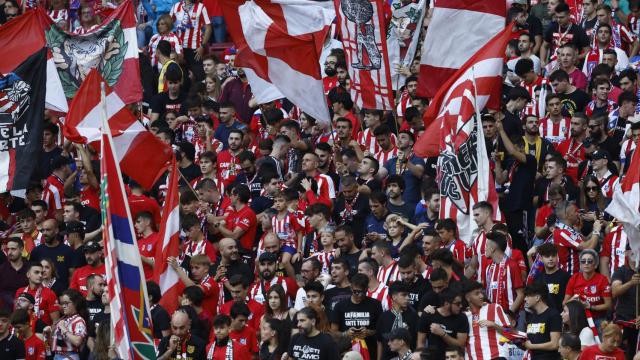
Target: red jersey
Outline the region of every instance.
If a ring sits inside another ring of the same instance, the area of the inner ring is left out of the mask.
[[[56,210],[62,210],[64,202],[64,181],[56,175],[52,174],[46,180],[43,192],[42,193],[42,199],[47,203],[48,207],[48,217],[52,219],[55,215]]]
[[[549,117],[545,117],[540,119],[539,130],[541,137],[546,139],[551,142],[554,146],[559,144],[564,140],[569,138],[571,122],[571,117],[563,117],[562,120],[555,124]]]
[[[617,269],[624,266],[626,262],[625,252],[628,242],[627,236],[625,231],[623,231],[623,225],[620,224],[615,227],[605,236],[600,255],[600,257],[609,257],[609,274],[612,275],[615,271]]]
[[[197,242],[189,241],[185,242],[184,247],[184,255],[191,257],[202,254],[207,255],[214,264],[217,260],[217,251],[213,246],[211,242],[210,242],[205,239],[201,239],[201,240]]]
[[[258,339],[257,341],[256,332],[253,328],[249,326],[245,326],[241,331],[232,331],[229,333],[229,337],[243,346],[252,354],[258,354],[259,350]]]
[[[462,264],[464,264],[466,258],[470,255],[465,244],[462,240],[456,239],[447,245],[443,244],[442,243],[441,248],[448,248],[452,253],[454,258]]]
[[[241,167],[236,155],[233,155],[229,150],[225,150],[217,154],[217,172],[218,176],[223,182],[225,186],[230,185],[235,179],[237,175],[241,170]]]
[[[31,334],[33,335],[24,341],[25,351],[25,360],[44,360],[46,355],[45,343],[39,338],[35,334]]]
[[[368,128],[358,134],[357,140],[363,150],[364,151],[368,151],[370,154],[375,155],[383,149],[379,146],[373,133],[373,129]],[[391,134],[391,142],[394,148],[396,146],[396,138],[395,134]]]
[[[207,151],[207,147],[205,142],[200,139],[196,139],[194,144],[195,150],[195,164],[199,163],[199,159],[202,154]],[[212,137],[210,142],[211,148],[214,153],[220,153],[223,149],[223,143],[216,138]]]
[[[553,214],[554,210],[549,204],[546,204],[538,208],[535,219],[535,226],[538,227],[542,227],[546,225],[546,221],[549,215]]]
[[[335,188],[333,180],[330,176],[323,174],[319,173],[313,177],[317,184],[317,191],[315,194],[312,189],[308,190],[305,194],[309,205],[318,202],[324,203],[330,207],[334,206],[333,205],[332,199],[336,199]]]
[[[246,347],[240,344],[236,341],[230,339],[231,344],[224,344],[221,346],[216,346],[215,342],[211,342],[207,345],[206,352],[206,360],[226,360],[230,357],[238,360],[251,359],[251,356],[248,352]]]
[[[523,111],[523,115],[534,115],[540,117],[544,116],[545,112],[545,101],[549,84],[548,80],[542,77],[538,77],[532,84],[527,84],[521,81],[520,86],[524,87],[529,93],[532,100],[528,103]]]
[[[337,76],[327,77],[329,76],[322,78],[323,82],[323,87],[326,95],[328,94],[330,90],[337,86],[338,86],[338,81]]]
[[[82,187],[81,194],[81,203],[83,206],[87,206],[92,208],[100,212],[100,207],[99,190],[95,189],[88,185]]]
[[[602,178],[599,177],[595,174],[598,179],[601,188],[602,194],[606,197],[610,199],[613,197],[613,193],[615,186],[618,182],[619,179],[617,175],[614,175],[611,171],[607,171]]]
[[[104,263],[97,267],[93,267],[89,265],[86,265],[75,270],[73,273],[70,284],[70,288],[78,290],[85,298],[88,292],[87,283],[87,279],[90,275],[97,274],[101,275],[104,277],[106,276],[105,267]]]
[[[230,230],[234,230],[236,227],[240,227],[244,232],[244,233],[239,240],[242,247],[247,250],[251,250],[253,248],[257,230],[257,220],[256,216],[254,212],[248,205],[244,205],[240,210],[234,212],[233,217],[231,220]]]
[[[409,91],[404,90],[401,94],[398,105],[397,106],[397,116],[400,117],[404,117],[404,113],[405,113],[407,108],[412,106],[412,99],[408,92]]]
[[[41,320],[48,325],[52,325],[52,320],[50,316],[52,312],[60,311],[60,307],[58,303],[58,297],[52,290],[41,285],[37,288],[31,289],[29,286],[21,288],[16,291],[15,298],[16,298],[21,294],[25,292],[33,296],[35,300],[34,308],[33,312],[36,318]]]
[[[42,243],[43,235],[44,234],[40,233],[37,229],[33,229],[35,230],[29,234],[27,233],[23,233],[21,239],[23,240],[24,246],[24,251],[28,254],[26,255],[30,254],[33,249]]]
[[[601,351],[598,344],[597,344],[586,347],[582,351],[579,360],[594,360],[592,359],[601,360],[625,360],[625,355],[624,351],[617,347],[613,352],[609,353],[605,353]]]
[[[261,304],[266,304],[266,295],[269,290],[272,286],[277,284],[281,285],[284,289],[288,297],[289,301],[295,298],[298,288],[296,281],[288,277],[280,276],[275,276],[271,281],[265,282],[258,278],[250,288],[248,295],[250,299],[252,299]]]
[[[149,236],[142,238],[138,239],[137,242],[141,257],[142,256],[154,258],[155,257],[156,247],[158,240],[158,233],[153,232]],[[145,278],[148,282],[153,276],[153,267],[150,265],[142,262]]]
[[[127,198],[129,205],[132,217],[135,218],[138,213],[143,211],[150,212],[153,216],[154,221],[156,225],[159,225],[161,221],[160,208],[157,201],[145,195],[140,195],[130,194]]]
[[[516,290],[524,287],[521,272],[517,263],[512,259],[505,256],[503,260],[499,263],[492,262],[486,270],[485,281],[486,292],[488,300],[501,306],[506,309],[510,309],[516,298]]]
[[[280,240],[281,247],[287,246],[297,250],[298,246],[298,233],[304,230],[300,225],[295,215],[291,212],[287,211],[283,219],[280,219],[278,214],[272,218],[272,230],[277,236]]]
[[[564,140],[556,146],[556,150],[563,156],[567,163],[566,175],[570,177],[574,182],[578,182],[578,167],[580,163],[586,159],[585,150],[582,142],[577,141],[573,138],[569,138]]]
[[[568,282],[565,294],[571,297],[575,295],[579,296],[581,301],[586,301],[593,305],[599,305],[604,303],[604,298],[611,298],[611,290],[608,278],[601,274],[596,272],[589,280],[585,279],[583,273],[575,273]],[[599,311],[591,310],[594,319],[606,316],[606,311]]]
[[[361,126],[359,121],[351,111],[344,116],[343,117],[347,119],[351,122],[352,128],[351,140],[352,139],[357,139],[359,134],[361,130]]]
[[[258,330],[260,323],[260,321],[264,314],[265,310],[264,305],[250,298],[246,303],[251,313],[249,316],[247,324],[253,328]],[[230,310],[235,301],[231,300],[224,303],[220,308],[219,314],[230,315]]]
[[[552,234],[553,244],[558,247],[558,254],[560,266],[561,268],[571,275],[579,272],[579,261],[578,257],[580,252],[579,245],[584,241],[582,236],[579,232],[568,226],[562,223],[558,223]]]
[[[176,29],[176,33],[180,40],[182,47],[186,49],[197,49],[202,45],[203,35],[203,29],[206,25],[210,25],[210,18],[205,7],[202,3],[195,3],[187,4],[183,0],[173,5],[170,14],[173,19]]]
[[[498,325],[504,327],[511,326],[502,307],[497,304],[484,304],[478,312],[472,310],[465,312],[469,325],[469,337],[466,346],[466,353],[470,359],[481,360],[488,360],[501,357],[508,358],[508,349],[499,343],[500,334],[494,328],[482,327],[478,324],[480,320],[486,320],[494,322]]]
[[[204,309],[210,312],[210,313],[214,318],[217,313],[217,311],[219,300],[219,295],[220,287],[218,283],[211,277],[207,275],[200,281],[199,285],[202,289],[204,293],[203,306]]]

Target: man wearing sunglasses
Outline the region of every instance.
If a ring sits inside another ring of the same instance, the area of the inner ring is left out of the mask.
[[[608,278],[602,274],[595,272],[599,264],[599,256],[593,249],[585,249],[580,254],[580,268],[581,272],[573,275],[568,282],[564,300],[565,305],[570,300],[578,299],[585,307],[585,309],[590,310],[596,324],[599,329],[599,323],[605,319],[606,314],[612,307],[611,291]]]

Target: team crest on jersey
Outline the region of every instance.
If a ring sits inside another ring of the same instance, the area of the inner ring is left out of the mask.
[[[187,353],[191,354],[192,353],[195,351],[195,347],[192,345],[188,345],[187,348]]]
[[[21,118],[28,108],[30,103],[30,99],[31,85],[24,81],[14,73],[10,73],[6,75],[0,75],[0,115],[8,115],[12,123],[0,123],[0,125],[13,125]]]
[[[35,351],[34,347],[28,347],[28,351],[27,349],[28,355],[32,356],[33,354],[34,356]]]
[[[597,287],[595,285],[591,285],[590,288],[590,292],[592,293],[596,293]]]

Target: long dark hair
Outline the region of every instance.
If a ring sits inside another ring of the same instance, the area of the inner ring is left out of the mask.
[[[65,289],[60,296],[61,297],[66,295],[73,304],[76,310],[77,314],[83,318],[88,325],[90,319],[86,300],[78,290],[72,289]]]
[[[567,308],[569,313],[569,317],[568,332],[573,334],[579,337],[581,330],[588,326],[584,305],[580,302],[576,300],[571,300],[573,301],[568,301],[565,305]]]
[[[286,312],[288,308],[286,293],[284,289],[281,285],[277,284],[270,287],[266,294],[265,305],[265,315],[268,315],[264,318],[271,318],[275,316],[274,312],[271,308],[268,302],[268,299],[271,293],[276,293],[280,300],[280,305],[278,310],[282,313]]]
[[[603,213],[607,205],[607,201],[602,193],[600,184],[597,178],[594,175],[590,174],[583,179],[582,184],[580,188],[580,205],[579,203],[581,209],[588,210],[588,203],[590,200],[587,193],[587,183],[593,183],[597,186],[598,190],[596,192],[595,202],[600,213]]]
[[[287,351],[289,345],[290,333],[291,332],[289,326],[287,326],[285,322],[281,320],[273,318],[263,320],[270,325],[269,326],[272,330],[276,332],[276,336],[278,344],[275,350],[274,350],[272,358],[275,359],[280,359],[283,353]]]

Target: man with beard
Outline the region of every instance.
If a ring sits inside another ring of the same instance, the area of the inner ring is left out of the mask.
[[[294,120],[285,120],[280,125],[280,134],[287,136],[290,140],[290,146],[286,156],[287,156],[287,174],[284,179],[291,180],[295,174],[299,173],[301,169],[301,160],[304,152],[311,148],[310,143],[301,138],[301,129],[299,123]]]
[[[529,32],[524,32],[519,35],[518,41],[518,50],[521,56],[508,60],[507,65],[511,75],[515,70],[515,65],[519,59],[523,58],[527,58],[532,60],[534,64],[534,72],[537,74],[541,74],[540,59],[533,53],[532,49],[535,44],[532,40],[532,36]],[[509,80],[510,80],[515,84],[519,83],[520,79],[514,74],[509,76]]]
[[[472,278],[477,275],[478,270],[483,271],[486,267],[485,263],[488,259],[485,257],[487,240],[486,234],[490,232],[494,225],[493,216],[494,208],[488,201],[480,201],[472,206],[472,212],[473,220],[477,226],[477,234],[471,244],[472,257],[469,266],[466,267],[465,272],[465,277]]]
[[[358,184],[355,177],[351,175],[343,176],[340,182],[342,190],[334,201],[333,218],[334,222],[338,225],[350,225],[354,230],[356,239],[361,239],[363,235],[365,219],[369,213],[369,200],[368,196],[358,192]]]
[[[620,146],[612,136],[608,136],[606,129],[607,119],[604,115],[598,116],[590,117],[588,123],[587,136],[589,137],[599,150],[604,150],[611,154],[619,154],[620,150]]]
[[[413,210],[420,199],[420,183],[425,170],[425,164],[424,160],[413,153],[413,146],[415,142],[414,134],[409,131],[400,131],[397,144],[398,148],[397,156],[393,157],[384,164],[384,170],[382,175],[399,175],[404,179],[405,187],[402,198]],[[413,214],[409,218],[410,220],[413,216]]]
[[[87,287],[88,289],[87,294],[85,297],[87,305],[87,309],[89,313],[89,320],[94,321],[97,315],[104,311],[104,306],[102,303],[102,294],[104,290],[106,283],[105,279],[102,275],[96,274],[91,274],[87,279]]]
[[[421,184],[423,200],[422,200],[416,205],[415,212],[412,223],[415,224],[427,223],[429,228],[434,228],[439,216],[440,206],[440,196],[439,189],[425,181]]]
[[[563,301],[567,284],[570,277],[567,272],[559,268],[558,250],[556,246],[550,243],[545,243],[536,247],[535,250],[540,257],[544,265],[544,271],[540,272],[534,277],[534,281],[544,284],[548,287],[548,305],[554,308],[559,312],[561,312],[563,308]]]
[[[440,359],[444,358],[445,349],[450,346],[464,347],[468,338],[469,326],[466,316],[462,312],[462,297],[460,293],[449,288],[441,291],[438,295],[441,304],[432,313],[424,312],[419,319],[418,328],[417,346],[421,347],[426,345],[428,339],[428,347],[433,351],[434,359]]]
[[[24,249],[24,245],[21,239],[17,237],[13,237],[8,240],[6,247],[7,249],[7,260],[0,265],[0,300],[7,306],[11,307],[13,304],[14,296],[17,290],[22,287],[28,285],[27,271],[27,267],[23,258],[22,253]]]
[[[253,152],[245,150],[240,153],[237,157],[241,169],[233,183],[233,185],[238,184],[243,184],[249,187],[252,198],[260,196],[263,185],[261,176],[258,176],[256,166],[256,157]]]
[[[358,192],[364,195],[369,195],[373,192],[380,191],[382,188],[382,183],[376,177],[380,167],[379,163],[373,156],[369,155],[362,159],[358,168],[358,175],[357,179],[358,185]]]
[[[31,253],[30,260],[38,262],[47,258],[53,260],[57,275],[56,280],[62,284],[61,288],[67,288],[69,284],[70,274],[73,269],[73,250],[67,245],[61,242],[59,237],[58,222],[53,219],[47,219],[42,226],[42,231],[44,238],[44,243],[36,247]]]
[[[47,288],[42,285],[42,265],[38,262],[33,262],[28,265],[26,274],[28,281],[28,285],[17,290],[15,294],[16,301],[21,294],[28,294],[34,297],[34,303],[38,303],[38,309],[34,308],[33,311],[35,318],[42,320],[47,325],[51,325],[60,318],[60,308],[57,300],[57,296],[51,289]]]
[[[257,160],[257,167],[262,170],[267,169],[276,172],[280,180],[283,180],[287,172],[285,165],[286,158],[290,145],[290,139],[284,135],[276,135],[273,141],[271,152],[268,155],[264,156]]]
[[[295,300],[294,308],[298,310],[302,309],[307,300],[307,296],[306,291],[304,287],[311,283],[317,281],[323,281],[319,278],[321,274],[322,266],[320,262],[317,257],[311,257],[304,260],[301,266],[300,273],[300,277],[299,284],[302,286],[298,289]]]
[[[574,113],[579,112],[584,112],[587,105],[591,100],[591,97],[583,90],[579,89],[570,82],[569,75],[563,70],[560,69],[555,71],[550,75],[549,80],[555,92],[561,96],[562,110],[562,114],[565,116],[573,116]]]
[[[317,311],[309,307],[305,307],[296,314],[296,320],[298,333],[292,337],[287,353],[283,354],[282,360],[289,360],[287,359],[297,360],[308,359],[311,355],[314,359],[321,360],[331,360],[340,358],[338,346],[329,334],[321,332],[316,328],[316,324],[318,317]]]
[[[203,360],[206,358],[205,353],[206,342],[195,335],[191,334],[191,329],[192,325],[188,314],[183,311],[175,311],[171,320],[171,335],[163,337],[158,346],[158,360],[188,359],[199,360]]]
[[[223,238],[218,242],[219,252],[219,260],[211,267],[210,272],[216,282],[221,285],[224,285],[225,300],[231,299],[229,279],[235,275],[240,275],[248,282],[252,282],[254,275],[252,268],[241,261],[238,246],[236,240],[229,238]]]
[[[324,204],[330,207],[333,206],[333,199],[335,199],[335,187],[333,179],[329,176],[321,173],[318,170],[318,166],[320,162],[320,157],[315,152],[307,152],[302,159],[302,164],[303,178],[300,185],[304,188],[306,200],[309,204],[313,204],[319,202]],[[312,180],[316,182],[317,188],[316,192],[312,188]]]
[[[397,118],[398,124],[402,124],[404,119],[405,113],[407,108],[412,106],[412,100],[416,98],[417,91],[418,85],[418,77],[413,75],[406,78],[403,91],[401,93],[399,101],[397,107]]]
[[[236,109],[232,103],[221,103],[220,106],[219,116],[220,124],[216,129],[214,135],[215,138],[223,143],[223,149],[226,150],[231,147],[231,141],[230,137],[234,130],[240,133],[240,141],[238,142],[234,140],[234,148],[232,149],[237,156],[242,145],[243,133],[247,128],[246,124],[241,122],[236,119]]]
[[[570,137],[559,143],[556,148],[556,151],[562,155],[567,162],[567,168],[566,173],[574,182],[578,182],[578,167],[580,163],[585,160],[585,152],[583,143],[586,138],[586,132],[588,120],[586,116],[582,113],[575,113],[571,120],[570,133]]]
[[[253,109],[249,106],[249,102],[253,97],[250,85],[243,69],[241,68],[237,68],[237,77],[228,78],[225,82],[222,88],[222,93],[220,96],[219,102],[221,105],[227,103],[231,104],[233,108],[237,111],[239,119],[245,124],[249,124],[253,113]],[[222,105],[220,110],[222,114]],[[219,140],[223,141],[222,139],[218,138]]]
[[[335,229],[334,237],[337,245],[340,250],[340,258],[346,261],[349,267],[350,273],[356,273],[359,260],[362,252],[355,243],[353,229],[348,225],[340,225]]]
[[[282,276],[276,276],[277,260],[277,255],[269,252],[263,252],[258,259],[258,278],[250,288],[248,294],[249,298],[254,300],[259,303],[264,304],[267,302],[266,295],[269,290],[272,286],[277,284],[282,286],[284,289],[288,299],[288,304],[292,302],[295,298],[298,286],[293,278]]]
[[[381,314],[376,327],[377,349],[378,356],[382,355],[381,359],[390,359],[398,354],[391,351],[385,338],[388,334],[397,329],[405,329],[411,334],[417,334],[417,325],[418,315],[414,308],[410,306],[409,291],[408,287],[404,281],[391,284],[389,288],[389,294],[392,303],[391,308]],[[410,348],[415,348],[415,338],[406,345]]]
[[[418,306],[423,296],[429,287],[428,281],[419,274],[417,272],[416,261],[412,256],[402,255],[398,261],[398,271],[400,282],[395,282],[389,286],[389,295],[392,299],[392,304],[396,304],[393,295],[393,286],[397,283],[401,283],[404,287],[406,291],[407,301],[408,306],[415,310],[418,309]]]
[[[316,253],[321,251],[320,246],[320,231],[328,225],[331,215],[330,207],[323,203],[315,203],[308,206],[305,210],[305,214],[308,220],[309,225],[313,231],[308,231],[305,237],[305,249],[303,249],[303,255],[306,257],[314,255]]]
[[[324,64],[324,74],[326,75],[323,79],[323,86],[325,94],[326,95],[334,88],[338,85],[337,71],[336,67],[338,63],[338,55],[332,51],[332,53],[326,57]]]
[[[382,110],[372,109],[363,109],[362,112],[364,121],[366,128],[359,134],[358,139],[359,144],[362,146],[364,151],[368,151],[371,154],[375,154],[381,150],[381,149],[376,140],[373,132],[383,123],[384,113]],[[396,142],[396,136],[392,133],[391,141],[394,146]]]
[[[369,201],[370,214],[367,217],[365,221],[365,234],[363,240],[363,247],[367,247],[376,242],[386,239],[386,230],[384,226],[387,217],[390,213],[389,209],[387,206],[387,196],[382,192],[376,192],[371,194]]]
[[[318,162],[316,167],[319,173],[329,176],[333,181],[334,185],[339,183],[339,176],[335,170],[333,164],[333,149],[329,142],[323,142],[316,144],[314,152],[318,158]],[[306,172],[302,167],[301,168],[302,172]],[[301,160],[304,155],[304,153],[302,153]],[[300,174],[297,176],[301,176]]]
[[[415,204],[409,204],[404,201],[403,194],[407,192],[405,188],[405,182],[402,176],[393,174],[387,177],[386,184],[386,191],[388,198],[387,207],[391,213],[399,215],[406,219],[412,219],[414,215]]]
[[[90,275],[97,274],[102,276],[106,276],[105,267],[103,256],[102,247],[98,242],[90,241],[84,245],[84,254],[87,264],[84,266],[79,268],[74,271],[71,279],[70,288],[78,290],[82,295],[86,297],[88,292],[87,283],[88,278]]]
[[[352,294],[349,299],[342,300],[336,304],[330,317],[331,323],[331,330],[334,332],[342,332],[354,343],[360,344],[364,340],[371,359],[376,359],[377,349],[375,336],[379,318],[382,312],[382,308],[379,301],[367,296],[367,291],[369,279],[365,274],[355,274],[351,281]]]
[[[435,225],[431,228],[423,230],[422,244],[422,248],[423,252],[422,260],[424,264],[422,269],[420,269],[422,274],[425,279],[429,279],[433,270],[431,258],[432,254],[438,249],[442,247],[442,241],[439,235],[435,229]]]
[[[336,75],[338,82],[339,86],[340,86],[348,91],[350,90],[350,78],[348,72],[348,68],[345,62],[340,62],[336,64]]]

